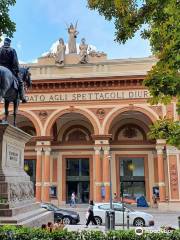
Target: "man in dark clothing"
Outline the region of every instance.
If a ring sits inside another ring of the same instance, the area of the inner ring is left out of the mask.
[[[96,219],[95,219],[93,210],[94,204],[95,203],[91,200],[90,200],[88,209],[88,213],[87,211],[88,215],[86,225],[85,227],[89,227],[88,226],[91,221],[94,225],[97,225]]]
[[[16,77],[17,81],[19,96],[22,101],[22,103],[26,103],[27,101],[25,98],[24,93],[24,89],[23,80],[18,76],[19,72],[19,64],[17,55],[16,50],[10,47],[11,41],[9,38],[5,38],[4,40],[4,44],[0,49],[0,66],[3,66],[9,69],[15,77]]]

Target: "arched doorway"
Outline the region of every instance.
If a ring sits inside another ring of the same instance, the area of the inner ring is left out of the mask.
[[[150,173],[152,177],[153,173],[149,171],[149,164],[151,164],[151,159],[149,157],[152,152],[154,148],[154,142],[149,140],[148,137],[149,125],[152,123],[148,116],[141,112],[137,111],[127,111],[122,113],[115,117],[110,126],[109,131],[112,136],[110,143],[112,149],[113,149],[115,157],[117,193],[120,195],[121,190],[122,186],[124,190],[124,197],[133,201],[135,201],[138,197],[143,196],[150,202],[150,198],[152,189],[152,182],[150,185]],[[123,183],[123,185],[120,184]]]
[[[61,156],[59,160],[61,162],[62,160],[62,172],[58,171],[57,175],[62,174],[62,181],[60,191],[62,191],[62,200],[69,204],[71,195],[75,191],[77,202],[80,203],[87,203],[92,195],[93,189],[92,191],[93,184],[92,186],[93,175],[92,171],[93,163],[91,154],[87,153],[90,149],[93,143],[92,135],[94,134],[94,130],[93,126],[89,120],[83,114],[72,112],[74,113],[66,113],[59,117],[55,122],[52,127],[51,131],[51,135],[53,139],[53,146],[58,146]]]

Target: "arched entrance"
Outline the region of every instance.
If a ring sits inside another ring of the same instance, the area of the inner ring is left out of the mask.
[[[70,203],[71,194],[75,191],[77,202],[80,203],[87,203],[92,196],[93,190],[93,170],[92,172],[93,165],[92,156],[90,151],[93,144],[92,136],[94,133],[94,128],[91,122],[84,115],[74,112],[70,113],[66,113],[56,119],[50,131],[53,142],[52,142],[54,150],[59,151],[60,156],[58,160],[58,166],[62,165],[62,169],[58,169],[57,176],[57,182],[59,178],[62,181],[57,183],[60,185],[58,193],[58,198],[61,198],[63,202]]]
[[[149,125],[153,123],[148,116],[141,112],[137,111],[129,110],[118,115],[113,119],[109,128],[109,133],[112,137],[110,141],[110,145],[113,150],[114,156],[114,163],[116,171],[116,190],[119,196],[120,194],[122,186],[124,190],[124,197],[128,199],[133,202],[139,197],[144,196],[149,202],[151,199],[152,191],[152,187],[153,181],[149,178],[153,177],[154,179],[153,173],[149,171],[149,167],[153,165],[152,151],[155,149],[154,142],[149,140],[148,137]]]

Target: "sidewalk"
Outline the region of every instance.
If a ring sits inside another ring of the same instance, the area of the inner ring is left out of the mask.
[[[164,210],[164,211],[157,209],[159,208],[145,207],[138,207],[134,205],[130,205],[130,207],[134,209],[136,211],[140,211],[149,213],[160,214],[166,214],[164,213],[173,214],[178,214],[178,212],[180,216],[180,209],[179,209],[176,211],[172,211]],[[89,205],[87,204],[76,204],[76,207],[72,207],[68,204],[64,205],[60,205],[59,208],[66,209],[79,212],[85,212],[88,208]]]

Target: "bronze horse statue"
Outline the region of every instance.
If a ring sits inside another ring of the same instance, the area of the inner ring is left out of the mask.
[[[5,67],[1,66],[0,67],[0,101],[4,98],[5,118],[4,122],[7,123],[7,120],[9,113],[8,109],[9,107],[10,102],[12,102],[14,107],[13,110],[14,120],[13,122],[15,127],[16,125],[16,117],[20,100],[19,101],[19,96],[17,82],[18,82],[15,77],[9,69]],[[29,68],[20,67],[19,70],[19,78],[21,78],[26,88],[29,88],[31,85],[32,84],[30,75]]]

